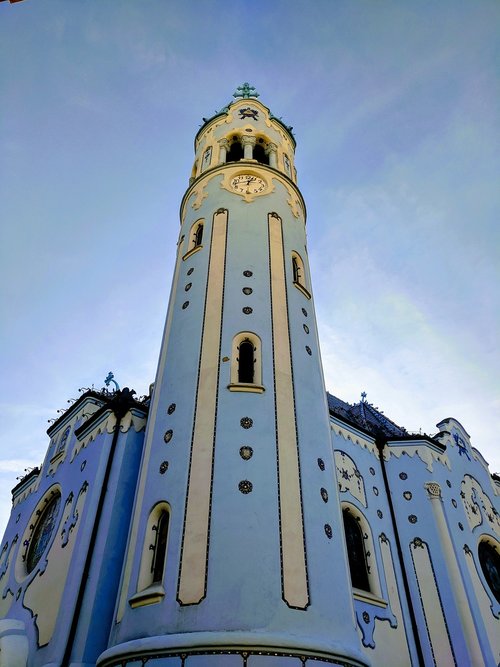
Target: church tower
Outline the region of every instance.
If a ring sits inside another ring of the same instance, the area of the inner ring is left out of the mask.
[[[98,666],[137,665],[147,656],[149,666],[312,666],[318,659],[337,666],[366,665],[357,634],[335,474],[329,422],[310,279],[306,243],[306,212],[294,165],[295,140],[290,129],[258,100],[256,89],[246,83],[235,92],[235,100],[203,124],[195,139],[195,163],[180,209],[180,231],[172,289],[154,389],[110,646],[100,657]]]

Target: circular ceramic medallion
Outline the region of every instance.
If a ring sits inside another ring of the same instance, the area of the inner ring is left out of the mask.
[[[248,480],[241,480],[238,485],[239,491],[243,494],[247,494],[253,491],[253,484]]]
[[[239,451],[241,458],[245,460],[249,460],[253,455],[253,449],[249,446],[242,446]]]

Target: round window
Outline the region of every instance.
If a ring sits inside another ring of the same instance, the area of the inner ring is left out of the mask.
[[[59,492],[48,501],[46,506],[41,513],[33,531],[26,559],[26,569],[28,574],[32,572],[41,558],[51,538],[56,526],[56,520],[58,515],[61,498]]]
[[[479,543],[478,551],[479,559],[482,570],[487,583],[494,595],[497,601],[500,603],[500,555],[495,547],[489,542],[484,540]]]

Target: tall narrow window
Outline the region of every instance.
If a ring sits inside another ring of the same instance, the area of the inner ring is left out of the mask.
[[[132,608],[139,606],[161,602],[165,595],[164,578],[167,555],[168,536],[171,510],[167,502],[160,502],[152,509],[147,522],[137,585],[137,592],[129,599],[129,603]]]
[[[249,339],[246,339],[240,343],[238,353],[238,382],[243,383],[254,383],[254,367],[255,363],[254,352],[254,346]]]
[[[202,218],[197,220],[192,224],[188,234],[187,235],[186,246],[186,251],[183,256],[183,260],[187,259],[188,257],[197,252],[203,248],[202,243],[204,231],[204,226],[205,220]]]
[[[343,510],[343,518],[351,580],[352,586],[359,589],[370,592],[370,588],[367,567],[363,538],[360,526],[355,517],[347,510]]]
[[[254,332],[241,332],[234,337],[232,342],[231,357],[230,383],[228,386],[229,391],[244,392],[262,393],[265,389],[262,383],[262,359],[261,340]]]
[[[293,251],[291,256],[292,268],[293,283],[307,298],[311,298],[311,295],[307,287],[306,282],[306,274],[303,260],[297,252]]]
[[[153,557],[151,566],[152,578],[152,584],[161,583],[163,579],[164,568],[165,564],[167,540],[169,523],[169,515],[167,511],[163,510],[159,516],[157,524],[152,528],[155,532],[155,542],[153,546]]]
[[[194,233],[194,237],[193,239],[194,243],[193,247],[196,247],[201,246],[203,237],[203,227],[204,227],[203,223],[199,223],[196,228]]]

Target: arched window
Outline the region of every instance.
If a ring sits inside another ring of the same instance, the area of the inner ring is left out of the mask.
[[[254,383],[254,366],[255,362],[254,353],[254,345],[249,339],[245,339],[239,344],[238,365],[238,382],[243,383]]]
[[[296,256],[292,256],[292,257],[293,279],[294,283],[301,283],[301,268],[298,261]]]
[[[302,291],[307,298],[311,298],[311,296],[306,283],[306,274],[303,260],[297,252],[293,251],[291,260],[292,262],[292,268],[293,282],[296,287],[301,291]]]
[[[370,592],[369,579],[362,530],[358,521],[348,509],[343,509],[343,519],[347,550],[352,586],[355,588]]]
[[[243,159],[244,153],[242,145],[238,138],[234,137],[226,156],[226,162],[233,162],[238,161]]]
[[[262,379],[261,344],[260,338],[253,333],[249,332],[242,332],[234,337],[232,345],[231,368],[231,374],[230,383],[227,387],[232,391],[247,391],[257,393],[263,392]]]
[[[196,227],[193,238],[193,247],[196,247],[201,246],[203,237],[203,230],[204,226],[202,222],[199,222]]]
[[[191,227],[186,241],[187,247],[186,251],[183,257],[183,260],[187,259],[190,255],[196,252],[202,248],[202,244],[204,231],[204,219],[199,219],[195,221]]]
[[[170,519],[170,509],[168,503],[160,502],[152,509],[147,522],[137,586],[137,593],[130,598],[129,603],[131,607],[135,607],[159,602],[165,597],[164,577],[167,554],[168,539]]]
[[[269,165],[269,156],[266,152],[263,143],[257,143],[253,150],[253,159],[257,160],[261,164]]]
[[[169,521],[169,513],[165,510],[163,510],[160,515],[157,522],[153,527],[153,531],[155,532],[155,541],[152,549],[153,553],[151,566],[152,578],[152,583],[162,583],[166,556],[166,551]]]
[[[50,487],[36,506],[29,519],[21,539],[15,566],[15,578],[20,581],[36,570],[42,558],[44,563],[58,532],[58,528],[61,518],[61,488],[57,484]]]
[[[40,513],[39,517],[35,525],[33,532],[29,541],[29,545],[26,557],[26,571],[28,574],[32,572],[40,560],[48,545],[51,539],[55,529],[60,507],[61,497],[60,493],[56,492],[48,502],[45,507]]]
[[[478,549],[479,560],[485,580],[497,601],[500,603],[500,555],[496,547],[490,542],[486,540],[482,540],[479,544]]]

